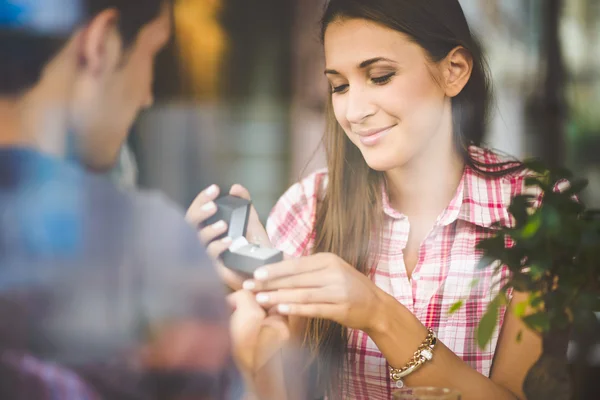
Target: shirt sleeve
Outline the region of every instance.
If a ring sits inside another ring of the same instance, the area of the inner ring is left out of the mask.
[[[183,211],[161,196],[157,196],[147,211],[137,214],[136,222],[139,238],[136,243],[137,253],[143,269],[143,285],[145,295],[143,299],[146,309],[147,317],[153,319],[161,319],[163,315],[178,316],[191,316],[225,324],[229,314],[225,301],[224,285],[221,281],[212,262],[200,242],[195,231],[185,221]]]
[[[327,181],[327,174],[323,170],[315,173],[289,188],[276,204],[271,213],[267,223],[266,230],[273,245],[280,250],[293,257],[298,257],[310,254],[314,241],[314,226],[316,217],[317,203],[321,197]]]

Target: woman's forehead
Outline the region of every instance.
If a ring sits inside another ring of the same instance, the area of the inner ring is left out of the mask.
[[[376,58],[383,58],[399,62],[417,57],[421,58],[419,54],[420,47],[413,42],[408,35],[371,21],[359,19],[337,20],[330,24],[325,32],[324,46],[327,69],[346,68],[358,68],[364,61]]]

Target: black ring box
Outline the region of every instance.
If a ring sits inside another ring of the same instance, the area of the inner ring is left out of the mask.
[[[204,222],[202,226],[209,226],[221,220],[228,224],[228,231],[213,240],[217,240],[229,236],[233,241],[229,248],[221,256],[221,260],[224,266],[232,270],[245,276],[252,276],[255,270],[259,267],[278,262],[283,260],[283,253],[276,249],[249,243],[245,237],[251,208],[251,202],[242,198],[230,195],[226,195],[218,198],[214,201],[217,207],[216,213]]]

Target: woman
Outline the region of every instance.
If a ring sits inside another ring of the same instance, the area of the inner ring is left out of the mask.
[[[288,254],[291,259],[256,270],[254,279],[244,282],[244,289],[255,292],[257,303],[289,317],[292,334],[306,339],[305,345],[317,354],[318,379],[329,398],[388,399],[397,385],[454,387],[467,399],[523,399],[522,385],[526,372],[539,355],[542,345],[535,334],[525,329],[520,342],[515,339],[524,325],[510,312],[502,312],[491,341],[483,350],[477,346],[475,327],[500,287],[494,283],[507,277],[506,269],[494,276],[492,269],[477,270],[476,242],[492,234],[492,223],[510,223],[507,207],[511,197],[523,191],[525,174],[518,162],[505,162],[491,151],[480,148],[490,97],[486,66],[481,51],[468,26],[458,0],[330,0],[322,24],[327,76],[331,85],[329,124],[324,138],[329,166],[292,187],[276,205],[266,226],[271,243]],[[187,215],[196,224],[214,212],[215,186],[200,194]],[[230,241],[210,241],[226,229],[224,223],[203,229],[199,234],[216,258]],[[261,227],[254,215],[250,234],[261,238]],[[450,306],[461,299],[465,305],[450,315]],[[234,186],[232,193],[247,196],[242,187]],[[513,304],[527,295],[514,293]],[[234,280],[231,272],[226,272],[229,283]]]

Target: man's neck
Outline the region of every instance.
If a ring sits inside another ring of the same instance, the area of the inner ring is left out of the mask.
[[[65,113],[61,103],[44,95],[43,91],[35,87],[21,97],[8,97],[0,98],[0,147],[22,147],[29,148],[58,157],[63,157],[65,153],[66,140],[66,133]]]
[[[29,147],[33,144],[22,135],[21,120],[21,112],[18,100],[10,98],[0,98],[0,147]]]
[[[12,97],[0,97],[0,147],[28,147],[44,153],[63,158],[66,152],[68,129],[68,107],[78,63],[77,53],[79,33],[73,37],[61,52],[54,57],[42,71],[40,80],[30,89],[21,95]]]

